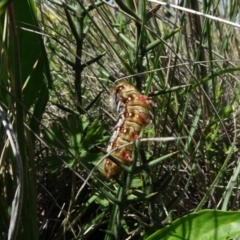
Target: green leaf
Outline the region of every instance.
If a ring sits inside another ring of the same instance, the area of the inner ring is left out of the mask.
[[[81,155],[85,157],[86,153],[82,145],[82,142],[84,138],[85,133],[85,129],[88,127],[89,123],[89,122],[86,117],[87,116],[82,116],[79,118],[78,116],[70,114],[65,118],[61,120],[61,124],[64,130],[62,131],[66,132],[66,136],[68,140],[69,138],[69,150],[73,155],[77,156]]]
[[[131,188],[141,188],[143,185],[143,181],[139,176],[135,176],[132,181],[131,184]]]
[[[21,66],[22,84],[23,103],[25,107],[33,112],[33,115],[30,120],[30,127],[37,136],[39,132],[39,124],[41,120],[46,107],[47,103],[49,99],[49,92],[52,87],[52,80],[50,74],[49,63],[47,57],[47,55],[42,36],[39,33],[39,29],[40,29],[36,15],[36,2],[33,0],[29,0],[25,1],[14,1],[15,19],[16,17],[19,45]],[[35,137],[32,133],[33,140],[34,142]]]
[[[81,143],[84,133],[83,133],[89,123],[86,118],[85,116],[84,116],[79,119],[77,116],[73,115],[68,115],[67,118],[59,119],[60,123],[61,124],[53,124],[50,129],[51,133],[46,131],[44,132],[43,133],[45,141],[50,145],[54,146],[60,149],[66,148],[67,149],[71,150],[72,154],[79,152],[81,148]],[[68,143],[68,139],[70,140],[70,144]]]
[[[103,135],[105,132],[106,131],[104,126],[100,124],[96,119],[90,127],[84,140],[82,144],[84,148],[85,149],[87,150],[92,148],[94,146],[98,144],[106,142],[106,140],[109,138],[103,137]]]
[[[85,129],[86,129],[89,124],[88,120],[87,120],[86,116],[81,116],[80,118],[74,115],[70,114],[67,117],[67,118],[61,120],[61,123],[68,136],[70,141],[70,146],[71,144],[72,148],[79,148],[80,145],[84,134]]]
[[[85,162],[92,162],[90,163],[96,162],[97,165],[97,162],[105,155],[102,153],[88,153],[84,150],[82,150],[80,156],[80,161]]]
[[[147,238],[147,240],[178,240],[182,239],[187,240],[224,240],[235,237],[240,234],[240,212],[231,212],[211,210],[204,210],[196,213],[192,213],[182,217],[174,221],[169,225],[156,232]]]
[[[105,208],[109,206],[109,201],[106,199],[100,196],[96,196],[95,202],[101,206],[101,207]]]

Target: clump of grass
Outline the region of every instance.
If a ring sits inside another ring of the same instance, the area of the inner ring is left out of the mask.
[[[56,1],[38,4],[38,17],[47,51],[53,85],[43,119],[35,153],[36,157],[38,214],[40,229],[40,238],[49,239],[91,239],[97,237],[101,239],[138,239],[146,237],[172,220],[186,213],[206,208],[229,210],[239,209],[238,196],[238,158],[239,138],[238,133],[239,97],[239,51],[238,46],[239,30],[225,21],[236,22],[239,5],[236,1],[225,12],[220,4],[213,1],[206,3],[197,1],[190,3],[183,1],[184,8],[180,10],[171,5],[166,7],[149,1],[119,1],[114,4],[105,1],[73,2],[64,3]],[[99,160],[103,159],[106,146],[117,116],[109,110],[107,97],[114,81],[125,78],[155,102],[151,112],[151,122],[142,133],[147,142],[138,141],[133,163],[117,181],[109,181],[102,175]],[[169,136],[175,141],[160,141]],[[219,16],[213,19],[209,16]],[[194,11],[198,14],[187,11]]]
[[[156,4],[144,1],[139,2],[117,1],[115,6],[106,2],[98,2],[87,4],[77,4],[73,9],[68,5],[59,5],[55,3],[50,7],[56,11],[56,16],[61,16],[65,26],[61,26],[60,44],[52,38],[47,40],[56,53],[53,61],[60,70],[56,84],[69,93],[62,97],[56,90],[55,102],[70,102],[69,107],[72,111],[84,114],[90,119],[98,118],[102,123],[108,123],[110,127],[106,129],[110,135],[115,122],[107,102],[108,91],[115,80],[124,78],[131,82],[152,99],[154,103],[151,113],[152,122],[143,133],[150,141],[139,145],[136,155],[138,166],[130,175],[125,174],[118,182],[109,182],[97,171],[90,179],[83,198],[71,203],[70,196],[64,199],[71,211],[67,220],[64,216],[61,221],[75,229],[77,225],[83,230],[74,233],[78,236],[92,236],[101,230],[106,231],[105,240],[118,236],[131,239],[146,234],[158,228],[168,219],[174,219],[188,212],[205,208],[214,208],[237,209],[237,189],[232,188],[230,194],[228,188],[238,164],[237,160],[238,138],[236,121],[238,108],[238,62],[239,54],[234,43],[239,35],[235,28],[221,22],[221,7],[212,4],[203,5],[198,2],[184,6],[192,10],[209,14],[218,13],[219,21],[171,8],[172,16],[164,16],[163,5],[156,9]],[[76,179],[73,184],[69,178],[68,185],[72,187],[71,197],[76,194],[85,177],[81,180],[72,172]],[[151,141],[151,137],[185,137],[176,141],[166,142]],[[83,214],[81,222],[73,213],[79,209],[78,201],[87,214],[91,211],[90,218]],[[89,171],[77,165],[73,168],[83,176]],[[78,79],[81,92],[76,89],[76,77],[79,73]],[[61,233],[68,234],[68,227],[63,227]],[[51,23],[60,26],[56,17]],[[45,32],[52,30],[45,24]],[[75,64],[80,63],[85,68],[79,68]],[[232,21],[237,13],[232,11]],[[92,207],[85,206],[91,200]],[[66,173],[62,173],[60,178],[65,178]],[[67,49],[70,54],[63,54]],[[97,187],[98,192],[91,191]],[[57,61],[61,61],[62,69]],[[75,182],[80,180],[80,186]]]

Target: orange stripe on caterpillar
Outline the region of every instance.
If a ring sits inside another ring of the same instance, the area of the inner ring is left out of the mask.
[[[131,162],[134,149],[134,144],[123,146],[134,141],[138,139],[140,133],[143,126],[149,122],[148,117],[148,109],[151,102],[146,96],[141,94],[134,86],[125,81],[118,81],[110,91],[110,107],[119,113],[119,117],[112,136],[108,145],[107,152],[110,153],[113,149],[118,148],[110,154],[124,164],[128,166]],[[119,177],[122,171],[120,167],[108,158],[104,159],[104,173],[108,179],[115,179]]]

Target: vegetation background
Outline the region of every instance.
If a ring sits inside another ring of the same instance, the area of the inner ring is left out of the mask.
[[[1,24],[0,31],[0,115],[1,119],[0,136],[0,239],[106,239],[144,239],[174,220],[190,212],[197,212],[202,209],[239,210],[239,173],[240,169],[239,146],[239,88],[240,30],[239,19],[240,1],[194,0],[184,0],[180,4],[184,9],[143,0],[89,1],[74,0],[60,1],[56,0],[35,2],[31,0],[13,1],[0,1]],[[118,115],[109,111],[108,100],[109,91],[115,80],[126,79],[155,102],[150,115],[151,122],[143,131],[144,142],[138,142],[133,163],[117,181],[109,181],[102,174],[102,162],[107,144]],[[166,141],[166,137],[171,137],[175,141]]]

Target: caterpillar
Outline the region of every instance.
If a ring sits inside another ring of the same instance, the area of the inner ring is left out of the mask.
[[[146,96],[141,94],[137,89],[126,81],[118,81],[113,87],[110,92],[110,96],[109,100],[111,109],[117,111],[119,114],[117,122],[115,126],[107,148],[107,152],[117,159],[125,165],[129,165],[131,162],[134,149],[134,144],[122,146],[134,141],[137,140],[143,126],[149,122],[148,117],[149,106],[152,102]],[[121,175],[122,169],[116,164],[107,157],[104,161],[104,173],[107,178],[112,180],[116,179]],[[112,150],[118,148],[114,151]]]

